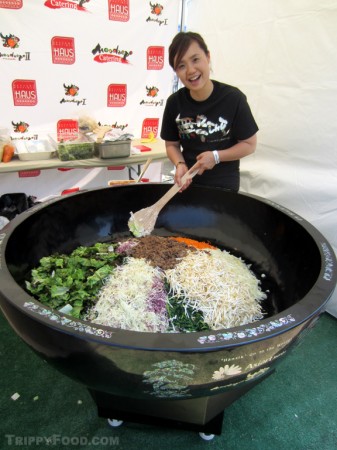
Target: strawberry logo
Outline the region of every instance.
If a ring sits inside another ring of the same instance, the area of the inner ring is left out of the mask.
[[[73,84],[72,84],[68,86],[67,87],[64,83],[63,86],[65,89],[65,95],[71,96],[74,97],[78,95],[79,87]]]
[[[12,34],[5,36],[1,33],[0,34],[1,39],[2,38],[4,47],[8,47],[12,49],[17,48],[19,47],[19,43],[20,39],[14,35]]]
[[[14,132],[23,133],[27,132],[28,130],[29,124],[22,121],[17,123],[14,123],[13,121],[11,122],[14,128]]]
[[[160,16],[163,10],[164,9],[162,5],[158,3],[154,4],[150,2],[151,10],[151,14],[153,14],[157,16]]]
[[[159,89],[158,88],[154,86],[150,87],[146,86],[147,94],[147,96],[152,97],[152,98],[157,96],[159,91]]]

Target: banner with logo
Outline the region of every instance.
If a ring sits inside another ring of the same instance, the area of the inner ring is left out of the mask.
[[[127,130],[136,138],[148,136],[150,132],[157,136],[166,99],[172,90],[173,73],[168,63],[168,47],[178,28],[181,0],[165,0],[157,1],[139,0],[0,0],[0,127],[8,129],[12,139],[36,139],[48,132],[66,137],[77,131],[79,116],[90,116],[101,125],[107,125],[122,131]]]

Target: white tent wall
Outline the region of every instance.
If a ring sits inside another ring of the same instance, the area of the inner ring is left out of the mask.
[[[246,95],[259,127],[258,146],[255,154],[241,161],[241,191],[267,198],[295,212],[311,223],[325,236],[337,252],[337,122],[336,118],[337,82],[337,0],[259,0],[255,1],[239,0],[186,0],[184,4],[184,29],[199,32],[205,39],[211,53],[212,78],[239,87]],[[337,317],[337,289],[328,303],[327,311]]]

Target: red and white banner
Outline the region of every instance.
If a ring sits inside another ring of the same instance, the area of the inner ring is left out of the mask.
[[[1,23],[0,28],[0,127],[7,128],[13,139],[35,139],[46,133],[57,133],[57,123],[77,120],[82,115],[91,116],[100,124],[128,131],[136,137],[145,136],[148,128],[157,135],[166,99],[171,92],[173,72],[168,63],[168,47],[178,28],[181,0],[163,0],[159,2],[131,0],[0,0]]]

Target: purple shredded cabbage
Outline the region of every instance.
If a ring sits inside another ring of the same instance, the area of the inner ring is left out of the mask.
[[[147,309],[159,315],[166,315],[167,311],[166,310],[166,303],[167,295],[165,289],[164,283],[162,279],[158,277],[155,277],[153,283],[151,290],[148,297],[147,304]]]
[[[128,240],[120,243],[119,242],[115,250],[116,253],[121,254],[128,254],[137,244],[137,242],[132,240]]]

